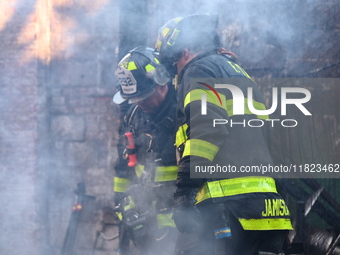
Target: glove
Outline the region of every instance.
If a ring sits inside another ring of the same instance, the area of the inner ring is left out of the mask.
[[[187,233],[192,233],[200,231],[201,226],[202,224],[202,220],[200,212],[197,209],[194,205],[193,199],[191,199],[186,196],[182,196],[175,199],[175,201],[173,211],[173,217],[172,217],[178,230],[182,233],[186,232]]]

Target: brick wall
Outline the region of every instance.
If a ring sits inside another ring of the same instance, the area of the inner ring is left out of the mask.
[[[117,139],[118,108],[110,102],[114,92],[113,66],[117,64],[116,49],[119,42],[118,34],[119,15],[118,0],[79,1],[69,0],[1,0],[0,5],[0,200],[2,207],[0,214],[0,254],[15,255],[30,254],[34,255],[59,254],[62,247],[74,200],[74,192],[79,182],[85,183],[88,194],[97,198],[89,206],[87,211],[81,219],[80,234],[75,245],[75,254],[91,254],[97,231],[101,229],[106,209],[112,206],[112,192],[113,164],[116,158],[115,144]],[[294,33],[305,27],[306,31],[299,37],[293,37],[301,44],[290,48],[287,39],[280,36],[280,29],[265,21],[274,20],[279,23],[286,18],[273,14],[276,19],[268,18],[276,7],[272,4],[267,8],[259,8],[261,16],[251,16],[254,12],[247,1],[230,1],[226,7],[225,1],[210,2],[206,1],[161,1],[149,0],[148,19],[145,25],[149,46],[154,45],[158,27],[170,18],[197,12],[217,12],[221,13],[222,37],[225,46],[238,54],[240,62],[255,76],[277,75],[285,77],[292,69],[296,73],[318,75],[322,77],[338,77],[338,48],[338,41],[334,40],[339,32],[337,19],[328,19],[319,15],[308,15],[304,18],[297,17],[288,27],[297,29]],[[301,7],[304,11],[312,14],[323,8],[327,8],[321,13],[336,13],[340,7],[335,1],[327,0],[327,6],[316,0],[311,4]],[[96,254],[111,254],[116,244],[99,238]],[[306,39],[317,26],[318,35],[329,42],[313,48],[312,42],[324,42],[314,38]],[[307,29],[303,21],[308,17],[319,17],[315,22],[307,22]],[[338,158],[339,146],[335,143],[333,158]],[[108,235],[114,235],[113,229],[106,229]],[[275,34],[263,33],[265,27]],[[296,47],[305,50],[296,55]],[[293,11],[288,2],[283,7]],[[325,27],[330,28],[323,33],[319,30]],[[265,53],[259,60],[257,52]],[[337,8],[329,8],[332,3]],[[337,118],[334,127],[338,126]],[[278,42],[273,39],[283,39]]]
[[[115,151],[117,120],[117,107],[111,103],[114,87],[113,67],[116,63],[115,49],[118,41],[118,24],[117,1],[89,1],[85,2],[41,0],[37,1],[3,1],[0,5],[0,94],[0,173],[1,177],[0,188],[2,209],[0,213],[0,254],[19,255],[28,254],[59,254],[69,221],[74,200],[74,190],[79,182],[85,183],[88,194],[97,197],[90,209],[81,220],[83,230],[75,250],[91,250],[102,219],[102,208],[112,206],[112,185],[113,173],[112,166],[116,158]],[[112,251],[113,247],[108,244],[103,244],[106,251]]]
[[[36,214],[39,205],[35,200],[35,186],[37,174],[37,108],[39,103],[37,98],[38,88],[37,61],[21,61],[25,52],[34,52],[35,42],[23,46],[22,41],[26,40],[30,41],[34,34],[35,21],[28,18],[32,9],[28,2],[20,7],[15,6],[9,1],[1,2],[0,15],[1,24],[0,41],[0,123],[0,173],[1,177],[0,190],[1,196],[0,227],[1,231],[0,240],[0,254],[24,254],[29,247],[35,254],[38,248],[31,245],[37,241],[36,236],[39,226],[38,219]]]
[[[50,134],[50,159],[48,201],[49,244],[53,252],[57,252],[62,246],[70,216],[74,196],[73,192],[79,182],[85,183],[87,194],[97,197],[95,201],[82,216],[77,241],[74,248],[76,254],[91,254],[96,235],[96,230],[100,229],[102,208],[112,206],[112,196],[113,164],[116,158],[115,149],[117,118],[117,107],[113,105],[111,99],[114,93],[114,84],[113,67],[116,63],[115,49],[118,44],[118,18],[117,1],[85,1],[77,3],[73,1],[54,1],[54,8],[51,17],[51,60],[49,64],[48,94]],[[112,243],[108,243],[103,250],[109,252],[113,250]]]

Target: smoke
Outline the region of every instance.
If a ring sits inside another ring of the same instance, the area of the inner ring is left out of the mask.
[[[197,13],[218,13],[220,18],[219,28],[223,46],[227,49],[237,54],[239,58],[239,62],[246,68],[255,69],[264,69],[273,68],[279,70],[281,76],[284,75],[295,76],[298,67],[300,72],[311,67],[308,63],[295,63],[303,57],[307,59],[306,55],[311,55],[311,58],[319,58],[335,45],[336,38],[329,40],[329,32],[325,30],[327,21],[330,17],[326,14],[337,16],[336,10],[331,11],[331,1],[325,5],[320,1],[315,0],[305,1],[255,1],[243,0],[236,0],[226,1],[216,0],[214,1],[202,1],[179,3],[171,2],[167,1],[167,4],[162,4],[149,6],[149,13],[155,15],[149,18],[153,31],[156,31],[160,26],[154,28],[155,24],[163,24],[171,18]],[[151,32],[150,38],[156,38],[154,32]],[[155,39],[150,39],[150,45],[153,45]],[[335,20],[333,24],[337,24]]]
[[[7,1],[0,2],[0,181],[1,203],[3,207],[0,217],[0,254],[23,254],[29,250],[33,254],[57,254],[61,247],[70,215],[74,196],[73,192],[78,182],[85,182],[89,194],[98,197],[98,208],[112,205],[112,165],[117,157],[115,146],[117,138],[118,117],[117,108],[110,103],[115,90],[114,68],[117,62],[117,55],[115,51],[119,44],[119,23],[120,17],[118,1],[29,0]],[[302,73],[319,68],[317,64],[327,56],[333,54],[334,58],[329,58],[329,66],[339,56],[338,52],[333,51],[336,40],[325,36],[324,28],[329,28],[324,21],[328,19],[327,10],[331,14],[331,1],[310,0],[306,1],[287,0],[253,1],[249,0],[211,1],[152,1],[148,2],[148,16],[145,24],[141,24],[139,32],[147,35],[147,45],[153,47],[156,40],[158,28],[171,18],[197,13],[214,12],[220,15],[219,29],[224,47],[236,53],[241,63],[252,69],[274,67],[280,71],[280,75],[286,75],[301,63],[297,60],[308,55],[312,57],[297,72]],[[125,18],[135,19],[137,15],[131,11]],[[91,237],[86,236],[88,244],[92,244]],[[132,32],[127,38],[136,39]]]
[[[85,181],[90,193],[98,197],[108,205],[111,199],[113,174],[107,154],[114,158],[114,147],[107,145],[114,135],[115,127],[115,114],[110,103],[114,88],[112,67],[116,62],[114,50],[118,42],[117,31],[118,27],[116,3],[107,1],[83,2],[78,4],[73,1],[18,1],[1,2],[0,30],[0,175],[0,201],[3,206],[0,216],[0,224],[2,231],[0,235],[0,253],[12,255],[21,254],[58,254],[64,239],[74,200],[73,192],[78,182]],[[85,242],[92,248],[92,231],[87,234]]]

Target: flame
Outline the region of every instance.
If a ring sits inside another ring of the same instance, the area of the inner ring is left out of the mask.
[[[9,1],[0,1],[0,31],[4,28],[7,23],[12,17],[15,11],[15,8],[12,6],[16,6],[17,0],[12,0],[10,4]]]
[[[37,0],[34,10],[27,19],[26,25],[17,37],[16,43],[23,47],[20,63],[24,64],[30,61],[37,59],[47,65],[51,60],[59,58],[68,58],[73,54],[76,44],[80,44],[88,39],[89,35],[85,28],[80,25],[72,15],[62,11],[63,9],[82,10],[88,17],[96,14],[109,3],[109,0],[85,1],[75,4],[73,0],[58,0],[54,1],[48,0]],[[0,28],[1,30],[14,14],[15,9],[5,3],[0,2]]]

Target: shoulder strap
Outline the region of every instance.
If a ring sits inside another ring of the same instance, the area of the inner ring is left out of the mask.
[[[127,127],[129,128],[133,119],[138,108],[138,105],[134,105],[136,106],[132,106],[128,111],[127,116],[128,119],[127,120]]]

